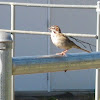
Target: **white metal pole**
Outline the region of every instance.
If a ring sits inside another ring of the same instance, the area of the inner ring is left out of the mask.
[[[98,1],[97,4],[97,10],[96,8],[97,12],[97,34],[98,38],[96,42],[97,45],[95,46],[97,46],[96,49],[97,52],[100,51],[100,1]],[[95,100],[100,100],[100,84],[99,86],[100,82],[100,69],[96,69],[96,74],[95,87]]]
[[[10,30],[4,29],[0,29],[0,31],[5,32],[15,33],[26,34],[33,34],[46,35],[50,35],[50,32],[45,32],[35,31],[31,31],[17,30]],[[87,34],[81,33],[62,33],[65,34],[67,36],[81,37],[95,38],[97,38],[97,36],[92,34],[88,34],[87,32]]]
[[[9,33],[1,32],[0,33],[0,100],[11,100],[11,93],[12,95],[11,88],[11,83],[12,69],[12,61],[11,52],[12,44],[11,35]]]
[[[51,17],[50,8],[47,8],[47,31],[49,26],[50,28],[51,23],[50,25],[51,20]],[[50,75],[51,77],[50,72],[48,72],[47,75],[47,81],[48,85],[47,83],[48,91],[49,93],[51,90],[51,79]],[[47,39],[48,43],[48,53],[50,56],[50,36],[48,36],[48,41]],[[50,4],[50,0],[47,0],[47,3]]]
[[[36,7],[44,7],[57,8],[70,8],[83,9],[96,9],[97,6],[95,5],[68,5],[60,4],[62,5],[58,4],[43,4],[29,3],[24,3],[10,2],[0,2],[0,5],[12,5],[10,4],[18,6],[23,6]]]
[[[11,31],[13,31],[15,28],[15,6],[13,5],[11,5]],[[15,54],[15,33],[12,32],[11,34],[12,34],[13,42],[13,47],[12,56],[16,55]]]
[[[12,3],[11,8],[11,30],[13,31],[15,28],[15,7]],[[15,33],[12,33],[13,44],[11,45],[13,46],[12,53],[12,57],[16,56],[15,55]],[[12,74],[12,83],[11,81],[12,86],[11,84],[12,88],[11,86],[12,95],[11,98],[12,96],[11,100],[14,100],[14,76]]]

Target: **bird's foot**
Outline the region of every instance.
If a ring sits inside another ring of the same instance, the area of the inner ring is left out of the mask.
[[[66,56],[65,55],[67,54],[64,52],[60,52],[62,53],[56,53],[56,55]]]

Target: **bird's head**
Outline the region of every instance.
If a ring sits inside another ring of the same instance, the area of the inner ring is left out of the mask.
[[[49,30],[55,33],[61,33],[61,31],[59,27],[60,26],[54,25],[50,27]]]

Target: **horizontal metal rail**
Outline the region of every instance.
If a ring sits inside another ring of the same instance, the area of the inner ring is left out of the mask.
[[[36,73],[41,73],[54,72],[59,71],[70,70],[74,70],[89,69],[100,68],[100,52],[95,52],[93,53],[82,53],[74,54],[76,53],[71,54],[67,54],[67,56],[52,55],[39,57],[14,57],[12,61],[13,61],[13,75],[29,74]]]
[[[30,31],[16,30],[10,30],[4,29],[0,29],[0,31],[5,32],[15,33],[26,34],[32,34],[45,35],[50,35],[50,32],[44,32],[34,31]],[[86,34],[72,33],[62,33],[65,34],[67,36],[81,37],[88,37],[93,38],[97,38],[97,36],[95,35],[90,34]]]
[[[97,5],[71,5],[57,4],[43,4],[29,3],[24,3],[10,2],[0,2],[0,5],[10,5],[23,6],[36,7],[44,7],[57,8],[77,8],[81,9],[79,8],[84,9],[96,9],[97,7]]]

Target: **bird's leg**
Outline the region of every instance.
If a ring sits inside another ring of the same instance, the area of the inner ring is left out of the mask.
[[[65,50],[62,52],[60,53],[65,56],[67,51],[69,50]]]
[[[64,50],[63,52],[59,53],[56,54],[59,55],[65,56],[67,51],[69,50]]]

